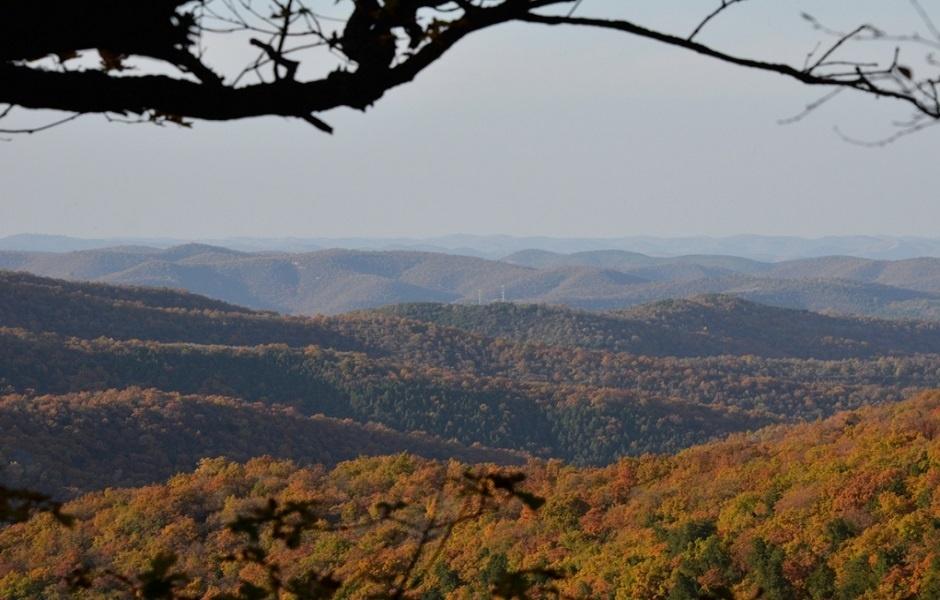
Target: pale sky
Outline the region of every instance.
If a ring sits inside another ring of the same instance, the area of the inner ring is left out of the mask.
[[[835,125],[858,137],[882,136],[891,120],[909,114],[899,105],[847,95],[797,125],[779,126],[777,120],[795,113],[822,93],[772,75],[746,71],[617,33],[513,24],[471,36],[411,84],[392,91],[366,114],[343,110],[322,115],[337,131],[329,137],[300,122],[269,118],[218,124],[197,121],[193,130],[109,124],[93,116],[51,131],[0,144],[0,235],[30,232],[92,237],[135,236],[188,238],[312,236],[431,236],[456,233],[574,236],[781,234],[811,236],[853,234],[937,235],[940,212],[933,181],[940,130],[926,132],[880,150],[846,144],[832,131]],[[800,63],[817,38],[798,14],[807,9],[846,29],[868,20],[911,31],[919,24],[907,1],[802,2],[751,1],[708,30],[702,40],[743,53]],[[623,15],[683,32],[712,2],[583,0],[582,15]],[[924,0],[924,4],[940,16],[940,1]]]

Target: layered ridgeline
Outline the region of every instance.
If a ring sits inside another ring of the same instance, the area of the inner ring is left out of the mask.
[[[716,275],[732,273],[760,276],[775,279],[832,279],[893,286],[929,292],[940,292],[940,259],[929,257],[894,260],[876,260],[851,256],[826,256],[769,263],[734,256],[712,255],[696,255],[665,257],[654,257],[636,253],[614,250],[590,251],[567,254],[529,250],[512,254],[502,259],[509,263],[538,268],[576,267],[581,266],[611,269],[661,281],[695,277],[699,275]]]
[[[293,347],[316,345],[342,351],[358,351],[373,355],[409,357],[423,347],[437,346],[436,352],[462,361],[481,337],[555,346],[575,347],[652,356],[697,357],[731,355],[832,359],[940,353],[940,324],[928,321],[896,320],[828,316],[812,312],[758,304],[730,296],[714,295],[658,302],[621,311],[595,313],[555,306],[496,302],[480,306],[433,303],[403,304],[331,318],[322,317],[302,318],[254,311],[181,291],[72,282],[0,271],[0,326],[91,339],[100,337],[240,346],[283,344]]]
[[[502,257],[536,248],[549,251],[549,254],[631,250],[630,254],[645,253],[652,256],[713,255],[737,256],[766,261],[777,261],[827,256],[848,256],[890,260],[897,260],[940,255],[940,239],[887,236],[826,236],[819,238],[788,236],[739,235],[720,238],[702,236],[681,238],[659,238],[647,236],[632,236],[621,238],[570,238],[454,234],[430,238],[224,238],[213,241],[216,245],[251,251],[312,251],[327,248],[347,248],[365,250],[399,250],[403,249],[450,253],[484,257]],[[121,246],[154,246],[166,247],[186,242],[169,238],[116,238],[94,239],[42,234],[15,234],[0,238],[0,250],[48,252],[62,252]]]
[[[9,393],[31,397],[140,388],[187,395],[222,396],[275,409],[287,407],[303,418],[318,414],[363,423],[374,422],[403,433],[418,431],[464,445],[479,444],[590,464],[603,464],[626,454],[675,450],[735,431],[749,430],[771,423],[816,418],[865,404],[899,400],[913,390],[940,385],[940,361],[936,355],[915,353],[932,347],[935,332],[932,325],[883,323],[875,338],[837,342],[843,360],[772,358],[757,355],[692,357],[644,356],[596,348],[522,342],[483,336],[457,328],[377,312],[307,319],[205,305],[203,299],[183,294],[169,301],[149,290],[73,283],[8,273],[0,286],[0,384]],[[547,331],[577,317],[581,314],[547,312]],[[881,340],[894,356],[871,357],[864,345]],[[82,412],[87,419],[106,419],[104,408]],[[40,460],[25,477],[41,478],[44,468]],[[795,311],[793,328],[808,315]],[[80,489],[85,483],[61,482]],[[802,346],[788,355],[800,356]]]
[[[443,326],[454,327],[483,336],[509,339],[514,341],[587,348],[656,356],[684,356],[753,355],[767,357],[838,359],[940,352],[940,324],[932,322],[827,316],[813,312],[762,305],[731,296],[709,295],[680,300],[667,300],[622,311],[597,313],[543,305],[495,303],[480,306],[431,303],[397,305],[384,308],[377,312]]]
[[[560,368],[590,370],[596,357],[586,355],[573,362],[564,352],[556,356],[549,348],[513,346],[446,329],[398,319],[279,319],[272,316],[170,309],[123,301],[112,306],[88,293],[56,303],[56,289],[71,290],[69,283],[32,279],[26,284],[1,286],[0,290],[41,288],[28,302],[22,293],[6,303],[1,324],[21,327],[0,329],[0,383],[10,391],[31,394],[64,394],[80,391],[103,391],[135,386],[189,394],[226,395],[250,402],[292,407],[304,415],[320,414],[382,424],[404,432],[421,430],[443,438],[584,460],[604,460],[617,454],[685,446],[721,433],[758,426],[774,418],[753,411],[709,406],[696,400],[680,401],[655,389],[658,384],[651,375],[648,391],[612,387],[623,373],[597,371],[589,378]],[[85,338],[57,333],[58,327],[81,327]],[[264,345],[238,345],[249,334]],[[274,343],[285,329],[292,345]],[[336,346],[361,349],[358,353],[332,349]],[[846,401],[860,402],[862,397],[853,393]],[[633,365],[633,372],[645,368],[641,360]],[[198,338],[213,340],[214,344],[195,343]],[[28,314],[28,319],[14,319],[15,314]],[[87,300],[94,308],[82,308]]]
[[[164,250],[144,247],[122,247],[59,253],[0,251],[0,267],[67,279],[179,288],[251,308],[295,314],[329,314],[407,302],[451,302],[470,303],[505,298],[511,301],[545,303],[600,310],[618,309],[654,301],[713,293],[722,293],[776,306],[881,317],[940,318],[940,259],[931,258],[890,261],[837,257],[768,263],[727,256],[688,256],[660,258],[622,251],[598,251],[565,255],[539,251],[518,252],[499,261],[431,252],[329,250],[301,253],[251,253],[192,243]]]
[[[561,597],[672,599],[730,598],[805,599],[904,598],[931,600],[940,597],[940,394],[932,393],[895,405],[840,414],[822,423],[786,427],[779,426],[689,449],[675,455],[628,458],[598,469],[568,467],[555,462],[527,464],[524,488],[546,500],[536,511],[508,502],[493,514],[459,523],[440,551],[424,553],[412,597],[433,598],[485,597],[508,572],[552,573]],[[327,573],[346,583],[341,597],[366,598],[370,582],[402,569],[419,540],[420,531],[406,532],[386,520],[376,519],[377,507],[400,506],[400,519],[421,522],[429,512],[447,510],[446,498],[434,497],[458,468],[404,456],[349,461],[328,472],[260,458],[243,465],[220,460],[204,460],[194,473],[176,476],[166,484],[88,494],[63,507],[77,521],[66,531],[45,514],[0,531],[0,597],[9,598],[70,598],[62,579],[76,566],[135,577],[155,554],[175,553],[179,585],[192,597],[235,590],[241,578],[265,585],[261,571],[236,568],[230,556],[241,539],[225,525],[274,499],[280,502],[311,502],[331,527],[306,532],[292,549],[266,535],[259,540],[266,557],[283,565],[284,578],[309,572]]]
[[[0,478],[5,486],[35,490],[61,498],[103,488],[137,486],[160,481],[182,471],[192,470],[205,456],[224,456],[241,462],[260,455],[294,460],[299,464],[328,466],[361,456],[392,454],[405,451],[432,459],[455,459],[472,463],[521,464],[525,459],[521,454],[464,446],[425,435],[400,433],[381,426],[319,416],[309,417],[290,407],[266,405],[217,396],[187,395],[132,388],[118,391],[86,392],[52,396],[15,395],[0,396]]]

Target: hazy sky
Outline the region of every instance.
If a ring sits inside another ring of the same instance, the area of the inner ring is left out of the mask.
[[[933,182],[940,131],[921,134],[882,150],[847,145],[833,133],[834,125],[861,137],[879,136],[891,119],[907,116],[899,105],[846,96],[797,125],[776,124],[821,94],[779,77],[741,70],[617,33],[514,24],[472,36],[408,86],[392,91],[369,112],[337,111],[323,115],[337,130],[331,138],[300,122],[270,118],[222,124],[197,122],[194,129],[112,125],[94,116],[45,133],[0,144],[0,235],[36,232],[86,236],[164,236],[196,238],[236,236],[429,236],[456,232],[567,236],[781,234],[809,235],[871,233],[937,235],[940,209]],[[740,5],[702,39],[726,48],[799,64],[816,39],[798,13],[809,9],[841,28],[872,20],[912,31],[918,24],[908,1],[802,2],[754,1]],[[713,2],[584,0],[581,14],[619,14],[682,31]]]

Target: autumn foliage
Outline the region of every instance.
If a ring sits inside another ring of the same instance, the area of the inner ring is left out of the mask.
[[[0,291],[0,546],[0,598],[371,598],[549,597],[677,600],[700,598],[859,598],[936,599],[940,593],[940,391],[893,403],[940,382],[937,355],[914,353],[834,360],[756,356],[644,356],[602,348],[483,336],[463,329],[379,312],[306,320],[248,311],[187,295],[8,276]]]
[[[894,406],[846,412],[818,424],[770,428],[666,456],[629,457],[604,468],[575,468],[553,461],[528,464],[524,489],[546,501],[534,511],[521,503],[501,503],[498,510],[458,524],[439,555],[430,556],[410,598],[470,598],[488,594],[503,573],[530,570],[565,574],[553,584],[563,596],[581,598],[936,598],[940,578],[940,393],[930,393]],[[368,597],[382,574],[398,573],[417,540],[392,523],[370,518],[380,506],[403,506],[403,518],[421,519],[462,466],[401,455],[344,462],[334,469],[306,468],[261,457],[241,465],[220,459],[204,459],[196,470],[155,486],[94,492],[68,503],[64,509],[77,518],[74,527],[65,530],[46,514],[0,531],[0,597],[72,597],[62,577],[76,567],[107,569],[129,576],[146,568],[152,556],[171,553],[179,558],[175,568],[187,575],[185,592],[208,599],[264,573],[228,559],[241,540],[226,524],[262,506],[271,497],[280,503],[309,502],[321,509],[331,528],[305,532],[295,549],[267,536],[259,540],[265,551],[285,569],[285,577],[311,567],[349,583],[343,597]]]

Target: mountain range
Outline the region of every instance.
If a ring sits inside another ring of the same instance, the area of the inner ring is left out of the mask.
[[[425,238],[305,237],[270,238],[242,237],[203,239],[162,238],[148,237],[80,238],[61,235],[19,234],[0,238],[0,250],[61,252],[131,245],[165,248],[195,242],[227,247],[243,251],[306,252],[330,248],[377,251],[400,250],[439,252],[495,259],[527,249],[536,249],[559,253],[574,253],[609,249],[643,253],[656,256],[675,256],[695,254],[734,255],[769,262],[834,255],[852,256],[872,259],[895,260],[928,256],[940,257],[940,238],[878,235],[849,235],[812,238],[792,236],[740,235],[721,237],[696,236],[683,237],[632,236],[613,238],[566,238],[562,237],[458,234]]]
[[[5,447],[26,451],[5,457],[19,465],[23,484],[60,490],[61,473],[88,470],[104,485],[138,484],[189,467],[207,453],[246,458],[246,448],[237,440],[261,430],[265,453],[307,464],[395,448],[427,456],[512,462],[522,453],[586,464],[605,464],[623,455],[671,451],[733,432],[827,416],[843,409],[899,400],[913,391],[940,385],[936,366],[940,349],[940,327],[934,323],[829,317],[716,295],[656,304],[621,313],[595,314],[565,308],[497,303],[484,306],[418,305],[311,318],[253,311],[184,292],[59,280],[9,272],[0,274],[0,393],[10,396],[0,405]],[[118,446],[152,456],[136,476],[91,467],[90,457]],[[76,440],[68,454],[44,455],[36,441],[51,437]],[[301,444],[304,431],[316,433],[321,445]],[[78,424],[88,435],[68,437]],[[75,489],[89,489],[87,480],[73,484]]]
[[[590,310],[614,310],[659,300],[720,293],[771,305],[831,313],[896,318],[940,319],[940,259],[924,258],[890,261],[835,256],[770,263],[732,256],[692,255],[667,258],[614,250],[561,254],[538,250],[520,251],[498,261],[453,254],[407,251],[322,250],[302,253],[246,252],[216,246],[191,244],[162,249],[136,245],[61,253],[0,251],[0,268],[68,279],[183,289],[219,300],[256,309],[303,315],[332,314],[407,302],[482,303],[503,299],[515,302],[555,304]]]

